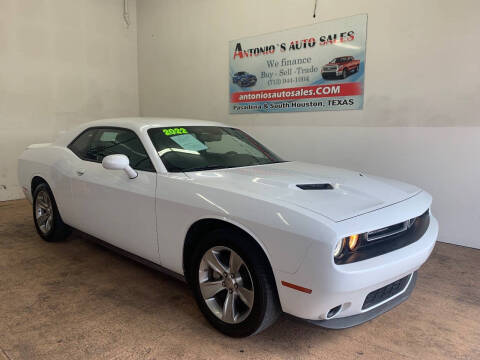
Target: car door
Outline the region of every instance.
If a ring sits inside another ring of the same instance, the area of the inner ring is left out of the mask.
[[[76,228],[103,240],[115,246],[154,262],[158,262],[158,252],[155,207],[156,173],[147,153],[138,136],[131,130],[121,128],[104,127],[86,129],[69,147],[77,156],[73,166],[73,173],[71,179],[71,187],[73,214],[72,225]],[[104,157],[113,154],[124,154],[129,158],[131,167],[139,174],[136,178],[130,179],[123,170],[105,170],[101,163]]]

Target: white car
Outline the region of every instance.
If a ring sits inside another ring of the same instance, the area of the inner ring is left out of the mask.
[[[282,311],[327,328],[345,328],[365,322],[406,300],[414,288],[417,270],[429,257],[437,238],[438,224],[430,211],[432,196],[414,186],[353,171],[293,161],[284,161],[244,132],[220,123],[184,119],[130,118],[90,122],[62,135],[54,143],[30,145],[19,158],[19,180],[27,199],[32,202],[35,225],[40,236],[47,241],[63,240],[73,227],[92,235],[107,245],[144,263],[185,279],[191,286],[200,309],[213,326],[227,335],[238,337],[252,335],[271,325]]]

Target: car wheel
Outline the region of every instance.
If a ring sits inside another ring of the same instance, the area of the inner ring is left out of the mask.
[[[236,337],[243,337],[252,335],[261,331],[273,324],[280,314],[280,306],[273,276],[268,260],[261,249],[247,236],[239,232],[229,229],[220,229],[207,234],[208,238],[201,242],[194,252],[192,271],[189,280],[193,287],[195,298],[202,312],[210,323],[218,330],[229,336]]]
[[[359,65],[357,65],[357,67],[355,68],[355,72],[356,74],[359,70]]]
[[[347,78],[348,74],[348,73],[347,69],[344,69],[342,73],[342,75],[343,79]]]
[[[63,222],[59,213],[55,200],[51,191],[47,184],[41,183],[35,189],[33,195],[33,214],[35,226],[38,233],[44,240],[51,242],[64,240],[69,234],[71,230],[70,227]]]

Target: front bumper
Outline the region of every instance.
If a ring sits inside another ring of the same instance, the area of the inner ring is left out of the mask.
[[[257,80],[255,79],[249,79],[247,80],[243,80],[238,82],[239,86],[244,87],[250,87],[255,85]]]
[[[329,263],[319,255],[327,251],[321,243],[313,244],[309,250],[303,264],[295,274],[281,273],[281,280],[310,289],[310,293],[300,292],[277,283],[281,303],[283,311],[296,317],[316,322],[323,321],[324,325],[339,326],[340,323],[355,325],[377,316],[404,301],[413,288],[415,282],[410,281],[408,288],[402,296],[398,294],[372,307],[363,308],[366,298],[371,292],[375,291],[416,272],[419,268],[428,258],[434,247],[438,233],[438,222],[431,214],[429,227],[421,238],[409,245],[394,251],[373,258],[344,265],[334,265],[333,260]],[[340,310],[333,316],[328,316],[329,311],[340,305]],[[343,318],[351,318],[346,320],[339,321]]]
[[[309,323],[326,328],[335,329],[342,329],[352,327],[366,322],[389,311],[409,298],[415,287],[417,276],[417,272],[414,272],[411,276],[408,284],[406,288],[396,296],[392,297],[392,299],[377,306],[368,311],[355,315],[345,317],[335,318],[328,320],[308,320]]]
[[[321,70],[323,71],[321,72],[324,77],[337,77],[341,75],[342,73],[343,72],[334,71],[336,70],[328,71],[330,70],[325,71]]]

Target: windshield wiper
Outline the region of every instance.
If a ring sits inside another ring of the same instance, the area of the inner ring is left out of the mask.
[[[199,167],[194,167],[183,169],[183,172],[199,171],[206,170],[211,170],[225,168],[227,167],[222,165],[216,164],[212,164],[208,165]]]

